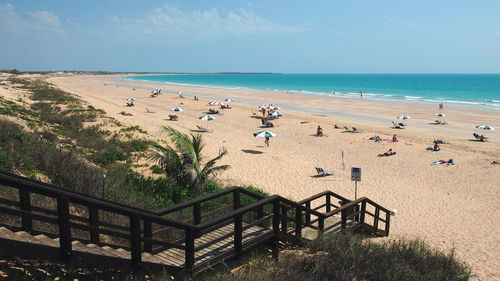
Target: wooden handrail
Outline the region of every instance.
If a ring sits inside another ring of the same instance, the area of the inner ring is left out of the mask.
[[[255,208],[269,203],[275,200],[281,199],[279,198],[281,197],[277,195],[273,195],[264,199],[251,204],[247,205],[227,214],[225,214],[211,221],[206,222],[195,226],[193,227],[198,231],[199,231],[217,224],[243,214]]]
[[[299,207],[304,211],[310,213],[319,217],[320,216],[324,216],[324,214],[315,210],[311,209],[301,205],[298,203],[285,198],[280,196],[280,202],[282,202],[288,205],[295,207]]]
[[[95,198],[75,192],[61,189],[56,186],[31,180],[9,173],[0,170],[0,184],[4,184],[17,189],[27,189],[32,192],[57,199],[62,196],[67,197],[69,202],[75,203],[86,206],[92,206],[99,209],[116,213],[126,216],[137,214],[143,219],[146,218],[151,220],[159,224],[164,224],[183,229],[192,228],[192,225],[167,219],[153,215],[153,213],[139,208],[135,208],[105,200]]]
[[[187,208],[192,206],[197,203],[202,203],[211,199],[219,197],[230,193],[237,189],[239,189],[240,188],[235,186],[228,188],[202,197],[201,197],[182,203],[172,206],[156,211],[153,212],[155,215],[160,216]]]

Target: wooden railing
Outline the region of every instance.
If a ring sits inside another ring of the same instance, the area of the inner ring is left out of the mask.
[[[63,189],[59,187],[0,171],[0,208],[1,224],[15,229],[24,230],[33,234],[44,234],[53,238],[59,238],[60,257],[64,260],[70,259],[72,254],[72,240],[104,246],[119,247],[130,251],[130,258],[133,269],[141,266],[143,252],[154,254],[171,249],[178,249],[184,254],[183,269],[193,272],[199,270],[208,264],[227,257],[241,255],[243,250],[271,240],[273,256],[278,257],[278,243],[280,239],[294,238],[301,240],[303,228],[309,228],[322,232],[336,228],[353,228],[362,227],[369,232],[379,235],[389,235],[390,211],[364,197],[351,202],[347,199],[330,191],[323,192],[297,202],[275,195],[266,198],[242,188],[234,186],[215,193],[157,211],[151,211],[119,204]],[[228,238],[232,238],[232,248],[225,252],[207,261],[196,261],[196,253]],[[231,224],[234,226],[231,231],[197,244],[198,239],[208,233]],[[261,233],[250,239],[243,240],[243,234],[246,230],[257,227],[264,229]],[[339,222],[325,226],[325,220],[339,214],[341,218]],[[37,205],[37,202],[51,202],[45,206]]]

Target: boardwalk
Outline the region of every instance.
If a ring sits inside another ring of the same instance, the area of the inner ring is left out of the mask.
[[[208,242],[210,246],[195,252],[195,266],[197,266],[208,261],[213,258],[225,254],[229,254],[232,250],[234,253],[234,222],[225,226],[203,235],[195,240],[195,248],[203,245]],[[185,251],[178,249],[173,249],[173,248],[154,255],[156,257],[162,260],[164,264],[173,266],[184,267],[185,255]],[[255,226],[243,231],[242,239],[243,244],[251,243],[251,240],[266,234],[271,234],[272,230],[265,228]],[[216,243],[212,242],[219,239],[224,239]]]

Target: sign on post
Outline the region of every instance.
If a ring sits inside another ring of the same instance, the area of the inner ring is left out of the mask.
[[[351,170],[351,180],[355,182],[355,201],[357,198],[357,182],[361,181],[361,168],[352,167]]]
[[[351,172],[351,180],[357,182],[361,181],[361,168],[358,168],[352,167]]]

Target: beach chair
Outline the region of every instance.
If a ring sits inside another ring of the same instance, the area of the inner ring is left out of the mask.
[[[203,127],[197,125],[198,131],[203,132],[212,132],[213,130],[209,128]]]
[[[315,167],[318,176],[322,176],[333,175],[333,173],[336,172],[332,169],[333,170],[327,170],[322,168],[316,167]]]
[[[262,125],[266,126],[267,127],[274,127],[274,124],[273,123],[268,121],[269,120],[261,119]]]
[[[393,121],[392,120],[393,128],[396,129],[404,129],[404,126],[406,126],[402,123],[397,123]]]
[[[362,130],[360,130],[354,127],[350,127],[344,126],[344,128],[346,131],[347,132],[355,133],[362,132]]]
[[[488,138],[483,135],[479,135],[478,133],[473,133],[474,138],[475,136],[476,141],[478,141],[483,142],[488,140]]]

